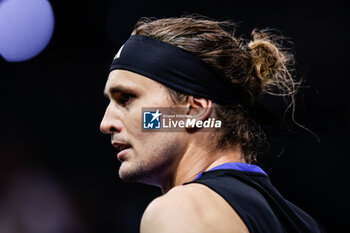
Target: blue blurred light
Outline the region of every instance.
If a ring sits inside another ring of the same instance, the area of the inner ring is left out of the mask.
[[[27,60],[36,56],[46,47],[50,40],[53,33],[54,25],[54,15],[53,10],[50,4],[47,0],[0,0],[0,55],[6,60],[10,62],[18,62]]]

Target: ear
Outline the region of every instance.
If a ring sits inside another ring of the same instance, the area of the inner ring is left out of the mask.
[[[209,116],[212,110],[212,101],[204,98],[198,98],[193,96],[189,96],[188,102],[188,106],[187,115],[194,119],[202,121],[206,120]]]

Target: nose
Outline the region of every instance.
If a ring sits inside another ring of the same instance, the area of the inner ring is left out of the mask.
[[[109,134],[120,132],[122,128],[122,124],[119,117],[118,116],[117,112],[114,110],[113,109],[111,104],[109,104],[106,110],[103,118],[100,124],[100,130],[102,133]]]

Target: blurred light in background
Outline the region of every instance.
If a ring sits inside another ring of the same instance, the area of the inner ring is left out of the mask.
[[[49,42],[53,33],[54,25],[54,16],[52,8],[48,0],[0,0],[0,55],[9,62],[18,62],[27,60],[32,58],[39,54],[46,46]]]

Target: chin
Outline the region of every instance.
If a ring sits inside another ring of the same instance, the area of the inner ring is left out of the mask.
[[[131,183],[141,183],[154,186],[161,187],[160,182],[157,181],[157,176],[159,179],[159,173],[150,169],[148,170],[146,166],[145,165],[141,163],[133,164],[127,161],[123,162],[119,170],[119,176],[124,182]]]
[[[144,166],[141,165],[143,164],[134,164],[128,161],[123,161],[119,170],[119,177],[125,182],[132,183],[136,182],[140,182],[145,175],[144,174]]]

